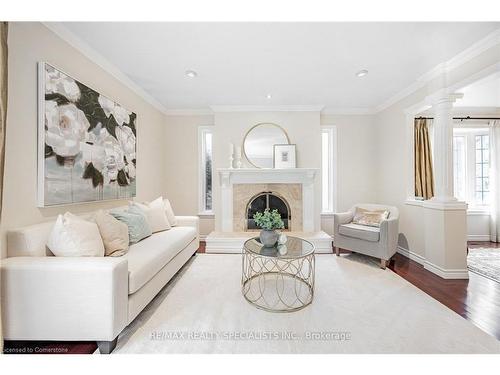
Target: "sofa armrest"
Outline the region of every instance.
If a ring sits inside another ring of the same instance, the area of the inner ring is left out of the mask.
[[[176,225],[179,226],[190,226],[195,228],[198,234],[199,232],[199,217],[197,216],[176,216]]]
[[[338,227],[343,224],[346,224],[351,222],[353,218],[353,213],[349,211],[348,212],[340,213],[334,213],[334,234],[338,234]]]
[[[14,257],[1,260],[1,300],[5,339],[17,340],[85,340],[112,341],[127,324],[128,308],[128,263],[125,257]]]

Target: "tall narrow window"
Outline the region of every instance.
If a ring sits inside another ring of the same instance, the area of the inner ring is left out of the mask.
[[[454,184],[454,194],[457,199],[468,202],[470,208],[482,210],[487,208],[489,204],[489,166],[489,140],[488,129],[477,127],[473,127],[467,128],[461,127],[454,129],[453,144],[453,162]]]
[[[211,126],[201,126],[199,129],[199,190],[200,194],[199,201],[199,205],[200,213],[205,214],[211,214],[213,209],[212,192],[212,137],[213,135]]]
[[[487,205],[489,202],[489,136],[484,134],[480,135],[475,135],[475,142],[476,155],[475,164],[476,174],[475,183],[475,196],[476,204],[481,205]]]
[[[322,213],[333,213],[335,210],[335,172],[336,174],[335,165],[336,162],[335,157],[335,126],[324,126],[322,129],[321,139],[322,145],[322,168],[321,172],[322,176]]]

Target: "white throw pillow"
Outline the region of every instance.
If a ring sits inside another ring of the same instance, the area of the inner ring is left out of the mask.
[[[168,220],[171,226],[176,226],[177,224],[176,218],[172,208],[169,200],[168,199],[164,199],[163,201],[164,205],[164,209],[166,213]]]
[[[171,227],[165,211],[162,197],[160,197],[149,203],[147,202],[142,203],[134,202],[130,203],[140,208],[145,214],[145,215],[153,233],[170,229]]]
[[[52,253],[56,256],[69,257],[91,256],[100,257],[104,256],[105,250],[97,224],[77,217],[68,212],[63,215],[59,215],[49,237],[47,245]]]

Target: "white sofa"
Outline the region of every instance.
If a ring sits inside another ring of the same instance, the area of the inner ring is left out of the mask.
[[[25,227],[7,233],[8,258],[1,260],[1,300],[4,336],[8,340],[97,341],[101,353],[109,353],[115,348],[119,334],[143,309],[199,248],[199,218],[190,216],[177,216],[177,225],[166,231],[156,233],[136,244],[131,245],[128,254],[121,257],[54,257],[45,246],[54,221]]]

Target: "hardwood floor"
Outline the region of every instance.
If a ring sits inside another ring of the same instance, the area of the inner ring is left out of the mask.
[[[389,268],[399,275],[432,297],[474,324],[484,331],[500,340],[500,284],[494,281],[469,271],[469,280],[446,280],[424,269],[423,266],[397,253],[390,262]]]
[[[471,322],[484,331],[500,340],[500,284],[484,277],[471,272],[469,274],[469,280],[445,280],[426,270],[419,264],[399,254],[395,254],[388,267],[397,274],[452,310]],[[29,352],[36,354],[48,353],[59,354],[89,354],[94,352],[97,347],[95,342],[45,342],[23,341],[6,341],[4,347],[4,353]],[[469,248],[480,247],[492,247],[499,248],[500,244],[484,242],[469,242]],[[198,253],[205,253],[205,242],[201,241]]]

